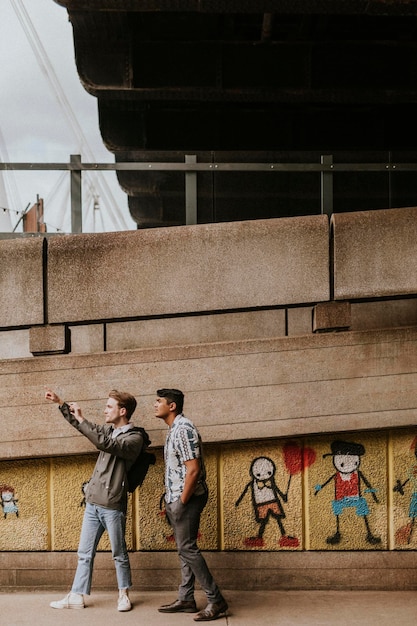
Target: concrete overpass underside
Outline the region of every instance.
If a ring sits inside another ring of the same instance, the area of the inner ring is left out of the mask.
[[[321,154],[333,154],[336,162],[417,162],[417,132],[415,120],[417,61],[416,49],[417,7],[415,0],[242,0],[128,0],[55,0],[67,9],[73,27],[76,59],[80,78],[87,91],[97,98],[100,127],[104,143],[120,162],[184,162],[185,155],[195,155],[200,163],[320,163]],[[320,212],[317,175],[295,172],[272,176],[267,172],[203,172],[198,174],[198,223],[314,214]],[[130,211],[139,228],[185,224],[184,177],[177,172],[123,172],[119,172],[119,183],[128,195]],[[363,174],[355,172],[334,179],[334,212],[413,205],[416,191],[415,175],[409,173],[390,181],[383,173]]]

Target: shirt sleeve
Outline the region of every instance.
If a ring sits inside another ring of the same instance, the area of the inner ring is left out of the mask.
[[[192,460],[200,457],[200,446],[198,434],[195,429],[187,425],[179,426],[176,436],[176,451],[181,462]]]
[[[143,444],[143,438],[140,432],[133,431],[129,431],[127,436],[120,435],[116,438],[112,438],[111,431],[108,431],[100,425],[94,424],[84,419],[79,428],[80,432],[90,440],[98,450],[105,452],[132,462],[140,454]]]
[[[111,436],[111,429],[107,426],[92,423],[85,419],[80,423],[70,412],[68,404],[65,404],[59,407],[63,415],[67,421],[90,441],[98,450],[106,452],[129,461],[133,461],[139,454],[143,445],[143,438],[140,432],[129,432],[129,436],[120,436],[113,439]]]

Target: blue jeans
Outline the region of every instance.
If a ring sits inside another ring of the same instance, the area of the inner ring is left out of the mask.
[[[208,602],[213,603],[221,602],[223,598],[197,545],[197,538],[201,514],[207,502],[208,493],[198,496],[193,496],[185,506],[179,499],[172,503],[166,503],[166,512],[173,531],[181,564],[181,582],[179,589],[178,598],[185,601],[194,599],[194,590],[196,579],[207,597]]]
[[[129,559],[125,540],[126,516],[123,512],[102,507],[87,503],[83,520],[78,551],[78,563],[72,587],[72,592],[86,595],[90,594],[94,560],[100,538],[106,529],[109,536],[119,589],[126,589],[131,587],[131,573]]]

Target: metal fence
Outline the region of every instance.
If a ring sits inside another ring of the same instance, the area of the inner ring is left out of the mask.
[[[417,172],[417,162],[368,162],[352,163],[334,162],[333,155],[321,155],[320,162],[291,163],[273,162],[197,162],[197,155],[185,155],[185,162],[131,162],[99,163],[83,162],[80,155],[71,155],[68,163],[12,163],[0,162],[0,171],[22,170],[33,171],[45,170],[49,171],[60,170],[68,171],[70,176],[71,214],[71,233],[82,233],[82,173],[89,171],[173,172],[184,173],[185,224],[197,224],[198,186],[197,174],[204,172],[216,173],[241,172],[268,172],[272,174],[285,172],[316,173],[320,175],[320,213],[329,215],[333,214],[334,200],[333,184],[335,174],[350,172],[381,172],[390,175]],[[388,207],[392,206],[388,200]]]

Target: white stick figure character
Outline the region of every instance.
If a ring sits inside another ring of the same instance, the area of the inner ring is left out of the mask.
[[[259,524],[259,528],[257,537],[250,537],[245,539],[245,545],[250,546],[264,546],[263,535],[266,527],[271,517],[276,520],[281,533],[281,537],[279,543],[280,547],[299,547],[299,540],[295,537],[287,536],[282,520],[286,517],[282,502],[286,503],[288,498],[288,492],[291,480],[291,474],[288,481],[286,493],[284,493],[280,490],[275,481],[276,465],[269,457],[258,457],[253,460],[250,469],[251,480],[247,484],[235,504],[236,508],[240,503],[247,492],[251,487],[252,502],[255,514],[255,519]]]

